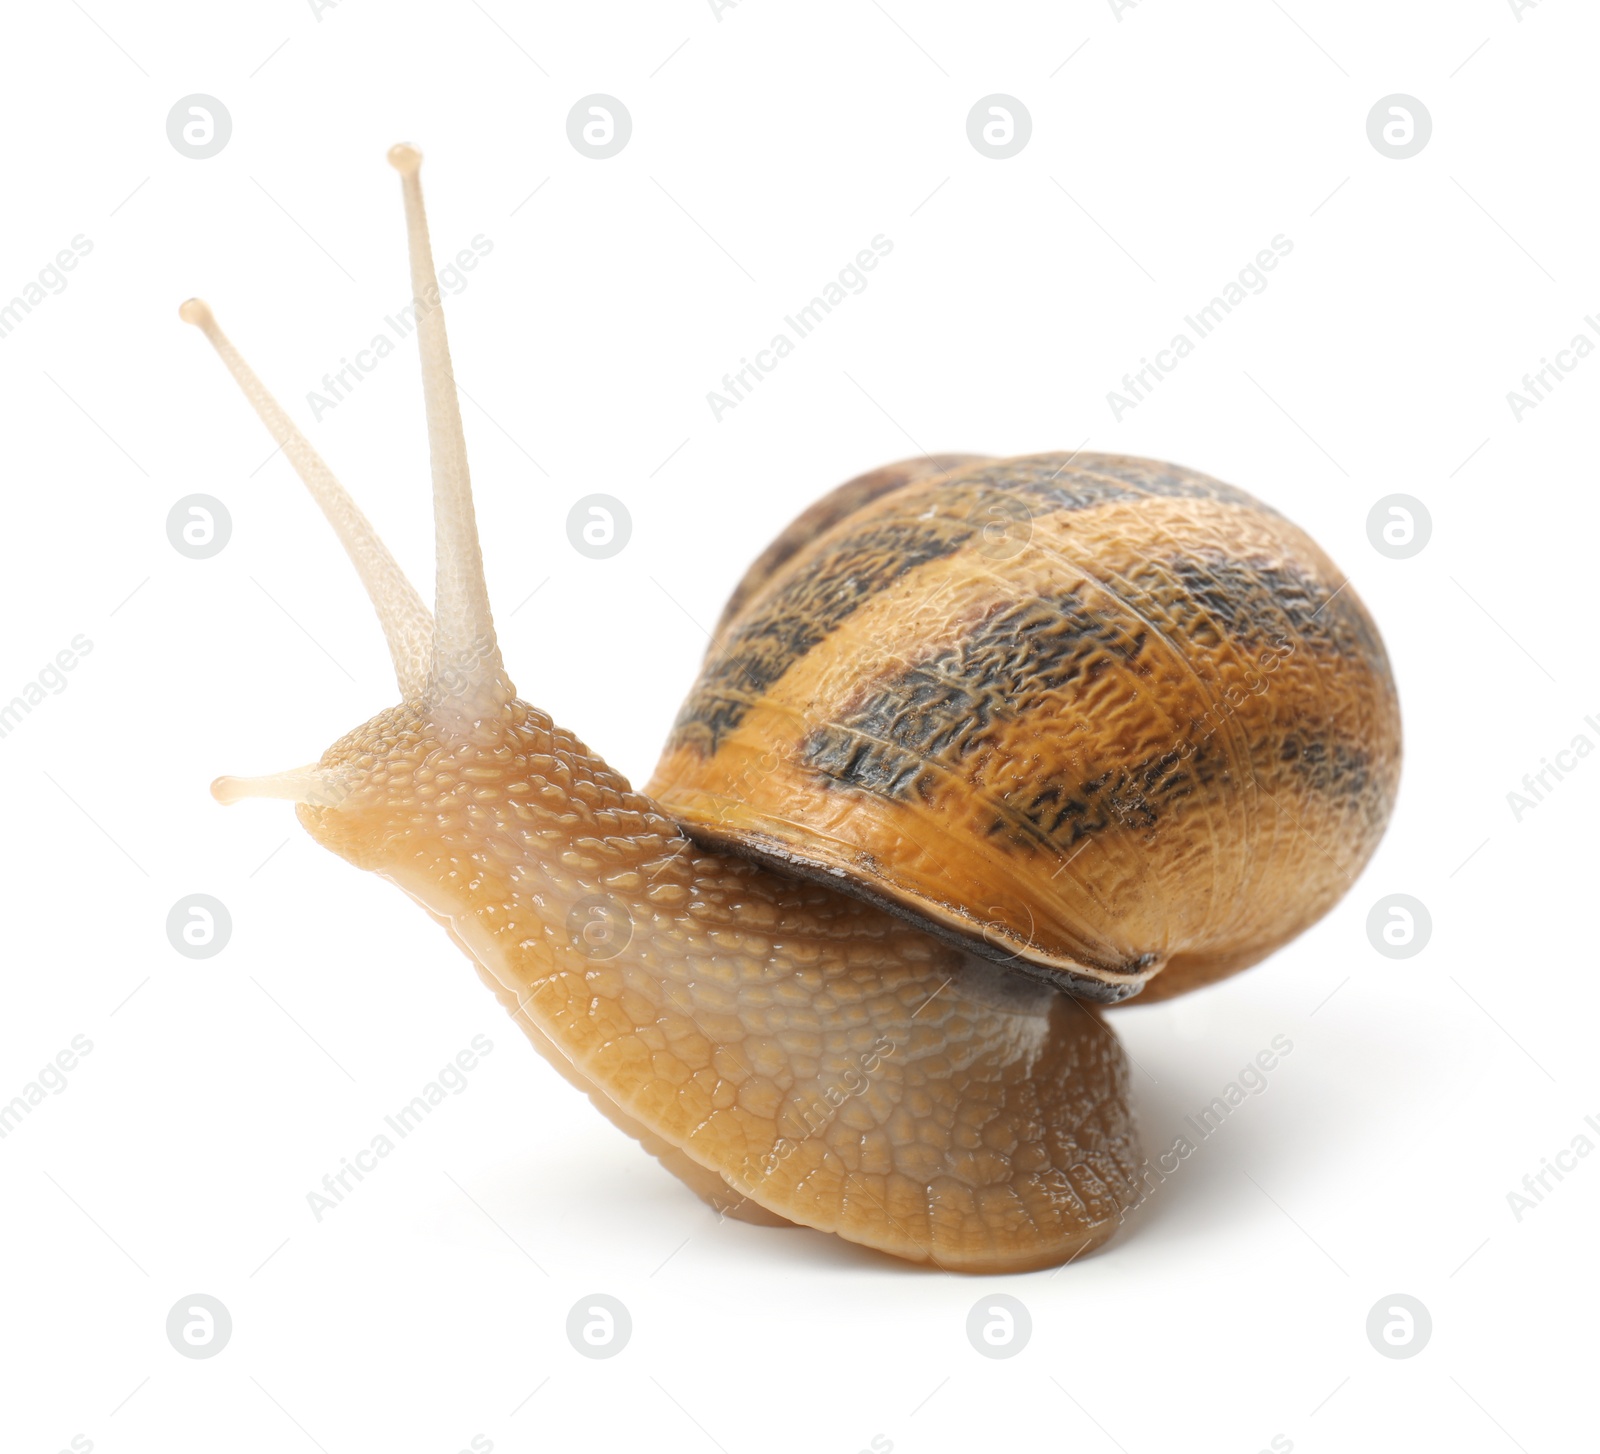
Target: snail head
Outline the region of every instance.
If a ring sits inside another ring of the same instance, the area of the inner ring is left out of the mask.
[[[316,763],[260,777],[219,777],[211,791],[224,804],[255,796],[294,800],[303,825],[324,844],[363,867],[382,867],[413,814],[445,787],[475,782],[480,793],[516,774],[551,731],[547,718],[517,700],[503,665],[488,602],[459,406],[420,184],[421,154],[403,143],[391,149],[388,159],[401,176],[430,448],[437,560],[434,609],[431,613],[350,495],[227,338],[206,302],[190,298],[179,316],[203,331],[333,527],[365,586],[387,640],[402,701],[337,740]]]

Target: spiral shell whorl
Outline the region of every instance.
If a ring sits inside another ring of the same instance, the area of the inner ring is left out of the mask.
[[[813,511],[808,539],[801,518],[747,577],[678,719],[649,791],[698,838],[835,882],[1076,993],[1109,1000],[1174,992],[1253,964],[1326,912],[1359,872],[1388,822],[1399,771],[1399,707],[1381,639],[1354,591],[1309,536],[1245,493],[1187,469],[1123,457],[1042,455],[1002,461],[969,459],[942,473],[897,466],[849,483]],[[899,467],[907,481],[885,491],[862,487]]]

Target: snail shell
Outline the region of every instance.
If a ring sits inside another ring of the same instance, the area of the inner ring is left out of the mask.
[[[698,840],[849,891],[1085,999],[1163,998],[1250,966],[1299,933],[1333,906],[1373,852],[1392,810],[1400,766],[1399,701],[1375,624],[1343,575],[1304,532],[1249,494],[1182,467],[1118,456],[1045,454],[1005,460],[953,455],[903,463],[851,480],[799,517],[759,559],[735,591],[647,791]]]

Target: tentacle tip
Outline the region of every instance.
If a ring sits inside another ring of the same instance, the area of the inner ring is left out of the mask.
[[[181,320],[192,325],[202,327],[214,320],[211,310],[206,301],[193,296],[182,303],[178,311]]]
[[[216,778],[210,785],[210,793],[219,804],[232,805],[249,795],[241,790],[244,785],[241,780],[230,776],[224,775]]]
[[[422,153],[413,144],[402,142],[391,147],[387,154],[387,161],[404,176],[414,175],[419,171],[422,161]]]
[[[337,806],[346,794],[341,780],[318,764],[308,765],[279,773],[247,778],[221,776],[211,784],[211,793],[216,800],[224,804],[231,804],[247,798],[281,799],[318,806]]]

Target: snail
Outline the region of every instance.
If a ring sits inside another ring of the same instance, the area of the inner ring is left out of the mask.
[[[1101,1006],[1186,992],[1256,963],[1327,912],[1372,853],[1391,811],[1400,763],[1398,703],[1382,641],[1355,592],[1307,535],[1251,496],[1187,469],[1114,455],[927,456],[852,479],[796,519],[739,582],[644,792],[514,691],[495,638],[415,148],[390,150],[402,183],[431,455],[437,576],[431,613],[344,489],[195,298],[179,312],[204,332],[342,540],[380,617],[402,697],[303,768],[264,777],[216,779],[217,799],[286,798],[319,844],[396,884],[446,929],[536,1047],[603,1112],[716,1208],[753,1222],[805,1225],[916,1262],[973,1273],[1023,1270],[1065,1262],[1108,1239],[1142,1188],[1127,1061]]]

